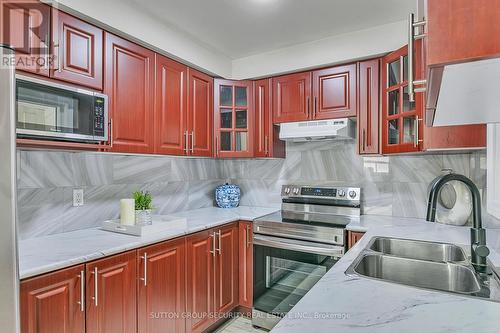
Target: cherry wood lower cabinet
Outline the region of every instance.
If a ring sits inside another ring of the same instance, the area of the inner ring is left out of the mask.
[[[236,307],[239,301],[238,294],[239,275],[238,262],[238,224],[234,223],[222,227],[216,232],[217,238],[217,243],[215,261],[215,292],[216,312],[220,314],[227,313]]]
[[[137,332],[136,309],[137,305],[136,300],[136,251],[132,251],[93,262],[86,265],[87,292],[86,333],[132,333]]]
[[[253,226],[252,222],[244,221],[240,221],[239,224],[239,287],[239,305],[243,307],[248,311],[251,310],[253,303]]]
[[[215,305],[214,274],[215,248],[216,236],[213,230],[208,231],[203,231],[187,237],[186,243],[187,261],[186,279],[187,283],[186,288],[186,307],[188,316],[186,322],[186,332],[202,332],[215,322],[213,316]]]
[[[82,284],[85,284],[84,275],[85,265],[81,265],[26,280],[21,283],[20,290],[21,316],[21,333],[50,333],[54,332],[63,333],[85,333],[85,308],[83,303]]]
[[[348,231],[348,236],[347,234],[348,240],[348,249],[352,248],[364,235],[365,234],[364,232],[360,232]]]
[[[180,333],[185,332],[185,321],[183,317],[185,310],[185,267],[186,263],[185,246],[185,238],[181,238],[140,249],[137,253],[138,273],[138,332],[143,333],[159,333],[163,332]]]

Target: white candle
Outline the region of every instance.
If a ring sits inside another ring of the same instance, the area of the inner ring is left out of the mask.
[[[120,202],[120,223],[123,225],[135,225],[135,200],[133,199],[121,199]]]

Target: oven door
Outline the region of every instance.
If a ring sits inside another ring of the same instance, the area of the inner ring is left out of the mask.
[[[270,236],[258,234],[254,234],[253,242],[254,260],[253,311],[252,325],[270,329],[315,285],[338,260],[344,253],[344,248],[340,246]]]

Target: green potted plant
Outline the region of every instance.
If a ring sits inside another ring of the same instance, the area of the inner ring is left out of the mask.
[[[135,201],[135,205],[136,225],[152,225],[152,212],[153,208],[152,201],[152,195],[148,192],[141,191],[137,191],[133,193],[133,197]]]

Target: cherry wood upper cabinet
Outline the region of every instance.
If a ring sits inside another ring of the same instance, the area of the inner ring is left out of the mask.
[[[500,0],[427,0],[427,65],[432,67],[461,62],[485,59],[495,57],[500,57],[500,39],[492,36],[500,36],[500,27],[498,23],[500,10]]]
[[[216,146],[216,157],[253,157],[254,114],[253,103],[253,83],[250,81],[236,81],[217,79],[214,83],[214,102],[215,104],[214,127]]]
[[[185,262],[186,258],[185,253],[185,238],[178,239],[166,242],[140,249],[137,253],[139,285],[138,286],[138,331],[142,333],[155,333],[164,332],[181,333],[185,332],[185,321],[183,317],[185,310]],[[151,314],[158,314],[158,316],[151,317]]]
[[[252,309],[253,301],[253,228],[252,222],[244,221],[240,221],[238,233],[239,237],[239,305],[244,307],[248,310]]]
[[[313,109],[311,119],[328,119],[350,117],[356,117],[357,98],[356,97],[357,77],[356,73],[357,69],[356,64],[334,67],[313,72]]]
[[[253,89],[254,93],[255,128],[254,151],[254,157],[268,157],[285,158],[285,142],[280,140],[279,139],[279,127],[273,125],[272,112],[272,96],[271,92],[272,84],[272,79],[255,80]]]
[[[213,136],[213,78],[205,74],[190,68],[188,71],[188,127],[189,142],[188,147],[190,155],[211,157],[213,154],[213,144],[212,140]]]
[[[56,332],[61,333],[85,333],[85,307],[82,303],[84,295],[81,293],[84,289],[82,283],[85,283],[84,274],[84,265],[80,265],[74,267],[26,280],[21,282],[20,291],[21,321],[21,333],[28,333]]]
[[[273,122],[278,123],[299,121],[308,120],[311,114],[311,92],[312,72],[304,72],[302,73],[298,73],[272,78],[273,86]]]
[[[51,71],[51,77],[76,84],[87,86],[99,90],[103,90],[103,30],[82,21],[70,15],[52,8],[52,39],[53,43],[52,50],[56,64]]]
[[[37,2],[30,2],[0,1],[1,8],[0,12],[2,16],[0,19],[2,26],[2,36],[0,36],[2,43],[13,46],[16,52],[16,69],[41,75],[48,77],[51,64],[50,49],[50,23],[51,11],[50,6]]]
[[[187,67],[163,56],[157,54],[156,59],[156,81],[155,104],[155,115],[154,119],[155,129],[155,152],[160,154],[181,155],[187,155],[189,150],[188,144],[187,115]]]
[[[133,153],[151,153],[155,150],[153,146],[154,130],[153,124],[154,104],[155,54],[151,51],[109,33],[105,33],[105,57],[106,61],[105,92],[109,97],[110,116],[112,120],[112,137],[113,151]]]
[[[215,284],[214,279],[214,263],[216,246],[215,239],[215,231],[203,231],[198,233],[188,236],[186,240],[186,254],[187,258],[186,263],[186,305],[187,313],[198,314],[195,316],[189,316],[186,320],[186,331],[195,333],[202,332],[215,322],[215,319],[210,315],[214,313],[215,302],[214,299],[215,296],[214,289]]]
[[[382,58],[382,88],[382,114],[381,118],[382,122],[382,153],[386,154],[395,153],[417,152],[422,150],[423,124],[423,97],[421,93],[415,95],[415,102],[410,102],[408,92],[408,47],[404,46]],[[415,61],[415,81],[423,78],[417,74],[421,72],[421,61]],[[419,54],[421,50],[421,44],[419,40],[415,45],[415,54]]]
[[[137,332],[136,310],[136,288],[137,284],[136,277],[136,251],[132,251],[93,262],[86,265],[87,292],[86,333],[133,333]]]
[[[379,67],[380,59],[376,59],[360,62],[358,72],[358,123],[358,152],[361,154],[379,154],[379,136],[380,132],[379,127],[379,102],[380,90],[379,77],[380,79]]]
[[[216,303],[215,308],[216,312],[222,313],[226,313],[232,310],[237,306],[239,302],[238,287],[239,283],[238,262],[238,226],[236,222],[219,228],[217,232],[217,241],[216,250],[217,254],[215,258],[215,279],[216,283],[215,288],[215,299]]]

